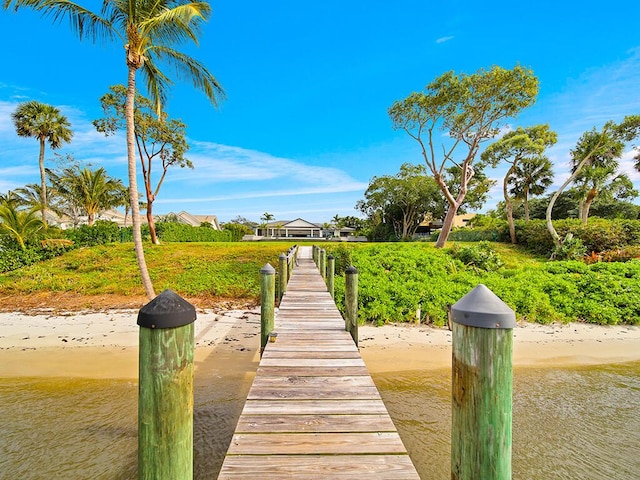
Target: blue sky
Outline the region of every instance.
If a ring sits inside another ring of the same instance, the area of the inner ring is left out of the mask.
[[[557,186],[567,175],[570,150],[583,132],[629,114],[640,114],[640,36],[637,29],[640,7],[638,1],[582,2],[541,1],[533,3],[405,0],[387,1],[367,0],[284,1],[219,0],[212,2],[213,15],[203,29],[199,46],[184,49],[205,64],[225,88],[227,99],[216,109],[188,83],[176,82],[167,105],[169,116],[185,121],[195,170],[171,170],[155,204],[155,213],[185,210],[195,214],[216,214],[222,222],[239,215],[255,220],[268,211],[280,221],[299,217],[318,222],[328,221],[335,215],[359,215],[354,208],[373,176],[395,174],[403,162],[421,163],[418,145],[404,133],[392,130],[387,108],[448,70],[470,73],[496,64],[509,69],[518,64],[531,68],[541,81],[537,103],[507,123],[512,127],[548,123],[559,134],[559,142],[549,153],[555,167]],[[57,106],[72,124],[75,139],[57,152],[73,154],[77,160],[105,167],[110,175],[126,180],[126,152],[123,137],[105,138],[96,132],[90,122],[102,115],[98,99],[114,84],[127,81],[122,45],[80,43],[66,23],[56,24],[27,10],[16,12],[0,11],[0,32],[3,42],[0,58],[0,192],[39,181],[36,140],[17,137],[10,116],[20,101],[35,100]],[[627,151],[621,165],[640,189],[640,175],[631,168],[633,151]],[[491,208],[501,199],[498,185],[484,210]],[[500,180],[505,169],[487,171],[491,177]],[[78,0],[82,4],[98,10],[101,3]],[[47,149],[47,164],[52,165],[53,153]]]

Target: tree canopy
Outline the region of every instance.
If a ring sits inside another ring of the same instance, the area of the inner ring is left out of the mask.
[[[462,204],[467,193],[469,181],[474,177],[476,156],[482,144],[498,134],[504,120],[515,116],[524,108],[533,104],[538,92],[538,81],[531,70],[518,66],[510,70],[495,66],[488,70],[480,70],[473,74],[457,74],[451,71],[438,77],[426,86],[425,91],[412,93],[407,98],[395,102],[388,111],[394,127],[403,130],[419,144],[421,154],[428,168],[448,203],[447,213],[436,246],[443,247],[449,235],[455,215]],[[448,184],[444,175],[447,166],[453,166],[460,170],[457,193],[452,193],[453,185]]]

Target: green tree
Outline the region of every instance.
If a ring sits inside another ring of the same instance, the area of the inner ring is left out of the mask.
[[[531,195],[542,195],[553,182],[553,173],[551,161],[545,156],[535,156],[537,157],[527,158],[517,166],[513,175],[510,179],[511,189],[510,191],[514,198],[522,200],[524,209],[524,219],[528,222],[530,218],[529,200]]]
[[[37,216],[38,208],[32,208],[28,210],[21,210],[12,202],[5,202],[0,205],[0,235],[5,235],[14,241],[22,251],[26,250],[26,246],[27,242],[40,236],[46,229],[46,224]]]
[[[396,175],[388,176],[373,177],[364,195],[366,199],[358,201],[356,208],[366,215],[376,223],[381,221],[392,225],[397,238],[406,239],[411,238],[427,213],[435,213],[436,217],[443,209],[443,199],[437,184],[427,173],[425,165],[413,165],[405,162]]]
[[[192,162],[183,156],[189,148],[185,138],[187,126],[179,120],[173,119],[169,120],[166,112],[161,112],[159,117],[155,114],[153,102],[138,93],[135,100],[134,123],[135,138],[141,167],[147,203],[146,214],[152,243],[159,244],[152,209],[168,171],[172,167],[193,168]],[[126,120],[125,113],[126,109],[127,89],[122,85],[110,86],[110,92],[101,97],[100,102],[107,117],[92,122],[98,131],[108,136],[113,135],[119,130],[126,130]],[[160,168],[160,175],[155,182],[152,174],[157,163]]]
[[[179,0],[104,0],[100,15],[70,1],[36,0],[4,0],[4,9],[28,7],[50,16],[56,21],[68,18],[73,29],[81,39],[117,38],[123,44],[126,53],[125,60],[127,68],[126,135],[130,204],[132,209],[134,245],[142,281],[147,295],[151,300],[155,295],[144,256],[139,212],[136,170],[135,118],[136,73],[140,71],[145,82],[148,95],[156,107],[156,113],[160,115],[171,81],[160,69],[163,64],[172,67],[181,76],[192,81],[193,85],[204,92],[214,106],[223,94],[220,84],[204,65],[193,58],[172,47],[190,41],[197,43],[200,24],[208,19],[211,10],[208,2],[190,2]]]
[[[544,150],[557,142],[557,134],[549,129],[549,125],[538,125],[531,127],[524,128],[519,127],[515,130],[507,133],[497,141],[489,146],[481,155],[482,161],[495,168],[501,163],[506,163],[510,165],[503,179],[503,193],[506,209],[506,215],[509,227],[510,237],[513,244],[517,244],[513,211],[513,200],[509,192],[509,185],[523,162],[540,157]]]
[[[522,109],[534,103],[538,90],[538,80],[530,70],[517,66],[510,70],[495,66],[490,71],[482,70],[470,75],[447,72],[428,84],[425,92],[414,92],[405,99],[394,103],[389,110],[394,128],[403,130],[419,144],[421,153],[430,171],[446,199],[448,208],[436,246],[440,248],[444,247],[452,227],[455,215],[465,199],[469,182],[474,176],[474,163],[482,143],[496,136],[504,119],[516,116]],[[447,165],[456,167],[460,171],[457,195],[452,193],[453,186],[446,182],[444,174]],[[439,147],[434,144],[443,138],[442,131],[449,138]],[[464,151],[456,158],[458,148]]]
[[[124,204],[123,192],[124,186],[120,180],[108,176],[104,167],[93,170],[87,167],[69,167],[58,173],[50,172],[51,181],[59,195],[64,201],[66,211],[73,212],[79,212],[87,216],[87,222],[89,226],[93,225],[96,216],[107,210]]]
[[[47,192],[46,177],[44,161],[46,143],[49,143],[51,149],[58,149],[66,142],[70,142],[73,134],[70,128],[70,124],[65,116],[61,114],[58,108],[35,101],[29,101],[18,105],[12,117],[18,136],[36,138],[39,142],[39,166],[41,181],[41,213],[42,221],[46,226]]]
[[[631,142],[640,135],[640,115],[627,116],[619,125],[610,120],[599,131],[595,129],[584,133],[578,141],[575,148],[571,151],[572,161],[572,173],[552,196],[546,211],[546,222],[547,228],[552,237],[557,251],[561,248],[563,241],[553,226],[552,213],[555,203],[566,187],[577,179],[584,168],[594,163],[605,163],[618,157],[625,144]]]
[[[608,155],[596,155],[593,160],[584,166],[574,182],[575,188],[580,194],[579,216],[583,224],[587,224],[591,206],[594,200],[599,196],[621,200],[633,199],[638,196],[638,191],[634,189],[632,182],[626,174],[618,172],[619,168],[618,158],[622,157],[623,147],[622,141],[616,150],[612,149]],[[574,167],[577,159],[573,157]]]

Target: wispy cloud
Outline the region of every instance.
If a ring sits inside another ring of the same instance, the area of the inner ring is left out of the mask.
[[[436,43],[439,44],[441,44],[449,41],[455,38],[454,36],[446,36],[436,39]]]

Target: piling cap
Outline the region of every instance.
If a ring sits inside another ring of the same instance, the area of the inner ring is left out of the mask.
[[[282,259],[286,259],[287,255],[284,254],[286,253],[282,253],[279,255],[279,259],[284,260]]]
[[[261,275],[262,274],[264,274],[271,275],[276,273],[276,272],[275,268],[268,263],[260,270]]]
[[[358,271],[355,266],[350,266],[346,268],[345,273],[348,274],[357,274],[358,272]]]
[[[335,259],[335,256],[333,254],[329,254],[331,255],[328,255],[327,259]]]
[[[195,307],[171,290],[167,289],[157,296],[147,304],[141,308],[138,315],[137,324],[142,327],[155,329],[160,328],[171,328],[183,326],[193,323],[196,319],[196,314]]]
[[[453,321],[462,325],[484,328],[513,329],[516,325],[515,316],[515,312],[488,288],[484,284],[479,284],[451,307],[451,316]]]

